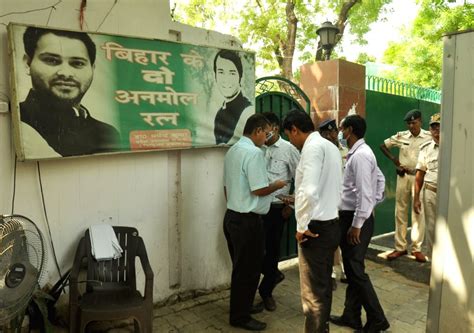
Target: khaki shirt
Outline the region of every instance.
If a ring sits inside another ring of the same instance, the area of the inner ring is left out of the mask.
[[[438,170],[439,145],[432,141],[428,142],[421,146],[420,152],[416,169],[420,170],[425,172],[424,182],[430,185],[435,187],[437,186]]]
[[[396,147],[400,149],[399,160],[401,165],[411,169],[414,169],[417,163],[420,149],[420,146],[427,142],[431,141],[432,137],[430,132],[423,129],[421,129],[418,136],[413,136],[409,130],[399,132],[384,141],[385,146],[388,148]]]

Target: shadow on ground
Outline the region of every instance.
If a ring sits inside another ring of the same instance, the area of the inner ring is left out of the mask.
[[[395,272],[413,281],[429,285],[431,270],[431,262],[421,263],[415,261],[413,257],[408,256],[404,256],[392,261],[389,261],[379,256],[381,251],[369,248],[366,258],[373,261],[384,265],[391,268]],[[388,235],[372,241],[372,244],[388,248],[393,248],[393,235]],[[426,250],[423,246],[422,250],[426,254]],[[408,241],[409,245],[410,241]]]

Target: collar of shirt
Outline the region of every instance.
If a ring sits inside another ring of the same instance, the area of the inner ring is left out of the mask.
[[[239,142],[240,140],[242,144],[250,145],[255,146],[255,145],[252,140],[248,137],[244,135],[240,138]]]
[[[281,146],[283,138],[282,140],[281,135],[278,140],[276,142],[269,146],[266,145],[264,146],[266,150],[273,148],[271,147],[275,148],[279,148]]]
[[[361,138],[352,146],[347,155],[347,160],[352,156],[359,147],[365,143],[365,139]]]
[[[309,142],[310,142],[316,138],[319,137],[321,137],[320,133],[317,131],[315,131],[310,134],[309,135],[306,140],[304,144],[303,145],[302,150],[304,149],[305,145]]]
[[[423,130],[425,129],[420,129],[420,131],[418,135],[416,136],[414,136],[408,129],[409,137],[417,138],[420,137],[418,138],[423,138],[427,136],[428,136],[429,131]]]

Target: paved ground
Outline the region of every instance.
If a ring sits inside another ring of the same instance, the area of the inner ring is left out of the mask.
[[[369,250],[366,266],[391,326],[388,332],[399,333],[410,333],[425,332],[426,317],[429,287],[428,287],[430,263],[421,264],[408,257],[404,257],[392,262],[387,262],[380,251],[383,247]],[[228,325],[229,290],[225,290],[186,301],[157,308],[154,312],[154,332],[245,332],[240,329],[234,328]],[[275,289],[274,296],[277,302],[277,310],[273,312],[265,312],[255,315],[255,318],[266,322],[268,326],[265,332],[302,332],[303,318],[300,299],[299,276],[297,261],[292,259],[281,266],[287,278]],[[334,294],[332,310],[333,315],[342,313],[345,291],[345,285],[338,282],[338,287]],[[108,331],[115,333],[126,333],[134,331],[125,322],[123,327],[117,327]],[[331,332],[351,332],[352,330],[331,325]]]

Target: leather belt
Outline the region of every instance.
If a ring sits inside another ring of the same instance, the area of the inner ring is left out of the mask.
[[[426,189],[431,191],[435,193],[437,193],[437,187],[433,186],[429,184],[425,183],[425,187]]]
[[[276,203],[271,203],[271,207],[278,208],[282,208],[286,205],[284,203],[278,202],[274,202]]]

